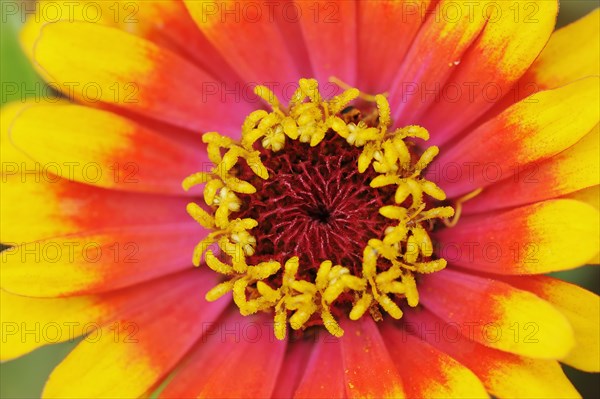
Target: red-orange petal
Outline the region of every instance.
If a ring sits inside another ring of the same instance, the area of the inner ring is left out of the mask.
[[[145,226],[131,226],[91,231],[26,243],[13,247],[2,252],[2,289],[17,294],[36,297],[53,297],[100,292],[117,289],[191,267],[191,255],[196,244],[206,231],[194,222],[176,224]]]
[[[344,398],[346,390],[345,384],[344,369],[340,344],[339,340],[331,336],[324,336],[324,334],[320,334],[317,342],[309,341],[313,347],[310,359],[306,365],[304,373],[295,392],[294,398]]]
[[[580,397],[556,361],[535,359],[519,356],[488,347],[469,340],[459,332],[463,326],[445,322],[424,309],[405,313],[406,328],[412,333],[433,346],[447,353],[475,373],[483,383],[489,393],[497,397],[520,398],[576,398]],[[523,339],[528,336],[519,335],[519,339]]]
[[[432,136],[432,144],[441,145],[448,142],[502,98],[529,67],[545,46],[554,28],[558,9],[558,0],[527,1],[509,2],[472,3],[477,11],[479,9],[489,17],[484,29],[459,61],[456,71],[444,85],[440,99],[422,113],[416,123],[422,124],[436,134]]]
[[[121,29],[143,37],[190,59],[200,66],[203,70],[225,82],[233,82],[238,79],[232,68],[223,58],[220,53],[201,32],[189,14],[182,1],[140,0],[134,3],[127,0],[122,0],[121,8],[130,10],[134,7],[137,11],[131,19],[138,21],[120,25]]]
[[[357,28],[356,24],[358,3],[351,1],[336,0],[332,1],[317,1],[309,3],[302,1],[295,1],[294,3],[298,9],[303,11],[300,15],[300,23],[314,73],[314,77],[323,85],[327,82],[330,76],[335,76],[354,87],[356,81],[358,53],[357,38]],[[329,90],[325,89],[326,94],[333,95],[333,89],[327,94]]]
[[[16,147],[39,163],[40,174],[48,173],[81,183],[128,191],[137,191],[180,195],[185,193],[180,185],[183,179],[193,171],[202,170],[203,162],[209,161],[204,147],[198,138],[198,148],[188,148],[176,142],[142,127],[128,119],[110,112],[77,105],[39,105],[26,108],[14,119],[9,131],[9,136]],[[26,175],[26,171],[21,171],[21,177],[37,177]]]
[[[309,340],[300,339],[292,342],[288,341],[287,351],[284,356],[284,360],[279,371],[276,384],[271,395],[272,398],[292,398],[305,370],[313,349],[316,343]]]
[[[141,0],[132,1],[126,0],[116,0],[112,2],[96,2],[92,0],[85,0],[74,3],[68,0],[41,0],[37,2],[36,12],[30,15],[21,31],[21,40],[25,53],[33,60],[33,49],[40,30],[46,23],[60,21],[78,21],[91,22],[114,27],[152,41],[160,46],[171,50],[192,60],[214,76],[224,79],[230,79],[234,76],[233,71],[214,48],[200,32],[181,1]]]
[[[573,327],[575,335],[575,346],[568,356],[560,361],[589,372],[600,372],[600,298],[595,294],[573,284],[557,279],[545,276],[516,277],[508,276],[501,279],[516,287],[531,292],[550,303],[563,313]]]
[[[389,90],[389,84],[395,77],[414,39],[425,20],[427,10],[431,5],[431,0],[403,0],[399,1],[389,0],[382,0],[374,2],[362,1],[357,3],[358,11],[357,19],[358,28],[358,89],[368,93],[382,93]]]
[[[541,90],[555,88],[585,77],[597,75],[600,67],[600,10],[596,9],[580,19],[554,32],[543,51],[520,81],[519,86],[523,88],[533,84],[534,89]],[[586,40],[577,40],[585,36]]]
[[[167,223],[185,222],[190,220],[186,210],[186,205],[189,201],[184,198],[134,193],[104,189],[89,185],[69,181],[48,173],[3,176],[0,198],[3,205],[0,209],[1,224],[0,229],[0,241],[7,245],[19,245],[28,242],[98,229],[131,225],[143,225],[148,226]],[[15,165],[15,171],[19,170],[22,165]]]
[[[487,398],[488,396],[484,387],[479,379],[467,368],[443,352],[433,347],[391,323],[385,323],[382,329],[382,334],[386,342],[390,354],[403,378],[405,388],[408,398]]]
[[[436,96],[431,94],[450,77],[457,67],[455,62],[460,61],[466,51],[477,39],[484,27],[486,22],[485,15],[480,12],[474,12],[472,4],[446,0],[440,0],[427,13],[427,18],[421,27],[395,76],[389,88],[390,95],[389,100],[392,107],[392,116],[397,125],[402,126],[414,124],[418,115],[425,110],[436,100]],[[446,17],[447,13],[451,13],[451,17]]]
[[[33,57],[56,87],[68,96],[90,105],[109,104],[178,126],[196,131],[218,130],[222,133],[233,133],[239,130],[245,114],[251,111],[249,103],[242,101],[223,101],[220,82],[213,77],[180,56],[149,41],[112,27],[78,21],[70,22],[61,21],[44,25],[35,42]],[[235,95],[241,95],[238,89]]]
[[[472,213],[512,207],[559,197],[600,184],[600,167],[597,162],[600,157],[600,147],[599,124],[594,129],[573,146],[555,156],[540,163],[535,163],[530,166],[517,171],[512,178],[508,178],[489,187],[473,199],[466,202],[463,209],[463,213]]]
[[[93,295],[77,296],[62,298],[37,298],[14,295],[2,290],[0,294],[2,296],[0,318],[4,327],[1,345],[1,361],[8,360],[22,355],[42,346],[72,340],[82,335],[88,336],[87,341],[94,342],[99,339],[97,329],[117,318],[119,314],[130,312],[134,309],[147,305],[149,298],[155,297],[157,292],[165,292],[173,289],[175,284],[181,284],[183,278],[196,281],[198,270],[170,276],[155,280],[131,288]],[[216,284],[216,276],[208,272],[201,272],[202,277],[206,282]]]
[[[503,282],[447,269],[424,277],[419,285],[420,301],[425,307],[447,322],[461,326],[461,332],[470,339],[490,347],[528,357],[547,359],[558,359],[567,355],[574,346],[574,336],[570,325],[565,317],[549,303],[528,292],[517,289]],[[530,339],[515,339],[514,333],[531,331]]]
[[[453,265],[489,273],[508,274],[539,274],[574,268],[583,265],[598,252],[598,211],[591,206],[580,201],[561,199],[546,201],[509,210],[463,216],[455,227],[442,230],[434,235],[439,245],[437,253]]]
[[[516,170],[522,170],[530,164],[548,159],[573,145],[593,129],[599,121],[600,104],[599,93],[597,89],[599,82],[597,76],[575,82],[557,89],[540,92],[516,104],[488,122],[482,125],[447,150],[441,152],[426,174],[440,183],[449,197],[454,197],[497,182],[513,176]]]
[[[308,72],[302,66],[297,64],[292,54],[294,50],[287,42],[280,25],[289,24],[288,18],[293,18],[297,22],[296,8],[292,2],[270,3],[245,2],[237,0],[227,0],[222,2],[186,0],[185,5],[198,27],[242,79],[244,86],[230,89],[237,93],[252,93],[252,85],[261,84],[274,85],[273,90],[276,94],[289,93],[287,99],[293,92],[290,86],[297,84],[298,79]],[[308,12],[306,5],[302,4],[302,12]]]
[[[341,326],[345,330],[344,335],[340,340],[344,371],[346,395],[349,398],[361,398],[368,397],[381,398],[386,397],[401,398],[405,397],[402,381],[393,361],[374,321],[368,317],[364,317],[357,321],[342,320]]]
[[[198,270],[191,270],[147,287],[143,296],[144,301],[114,316],[112,320],[83,340],[52,372],[44,389],[43,398],[92,398],[139,397],[152,388],[170,371],[203,333],[206,325],[212,323],[221,314],[224,304],[209,303],[203,300],[203,296],[215,282],[214,278]]]
[[[480,119],[480,123],[490,119],[515,103],[541,90],[553,89],[586,77],[598,75],[600,68],[600,32],[599,10],[597,9],[584,17],[572,23],[553,32],[546,46],[520,80],[514,84],[511,90],[487,112]],[[578,40],[582,37],[586,37],[586,40]]]
[[[277,340],[274,336],[270,319],[266,314],[255,316],[242,316],[233,309],[216,322],[201,324],[204,334],[160,396],[166,398],[200,397],[205,398],[269,398],[277,381],[277,376],[284,358],[287,342]]]

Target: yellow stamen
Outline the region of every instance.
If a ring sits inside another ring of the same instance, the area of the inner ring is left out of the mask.
[[[185,190],[204,183],[204,201],[211,211],[191,202],[187,208],[189,214],[204,227],[213,231],[196,246],[193,258],[194,265],[199,265],[203,256],[207,267],[229,278],[206,293],[207,301],[213,301],[230,292],[242,315],[248,315],[261,311],[273,312],[275,337],[285,339],[288,323],[293,330],[301,329],[318,317],[329,332],[339,338],[343,333],[331,310],[341,301],[352,302],[349,318],[355,321],[369,312],[381,319],[379,308],[398,320],[403,315],[398,303],[405,299],[410,306],[417,306],[419,299],[415,277],[416,273],[433,273],[446,267],[445,259],[432,259],[433,246],[427,227],[432,219],[455,217],[447,225],[454,225],[459,216],[462,203],[478,194],[478,190],[458,200],[456,215],[452,207],[425,208],[424,194],[437,200],[445,200],[445,193],[436,184],[425,179],[420,175],[440,151],[436,146],[426,148],[416,163],[405,140],[411,138],[426,140],[430,137],[426,129],[414,125],[388,132],[392,124],[390,108],[385,95],[367,95],[333,77],[331,81],[343,88],[344,92],[328,101],[322,98],[315,79],[301,79],[287,109],[283,108],[274,93],[265,86],[256,86],[255,93],[271,106],[271,111],[260,110],[252,112],[242,125],[242,137],[240,143],[214,132],[203,135],[209,157],[215,166],[208,172],[198,172],[186,178],[182,184]],[[256,252],[257,240],[252,231],[258,224],[256,220],[232,217],[244,207],[243,196],[256,193],[256,187],[236,175],[236,166],[243,160],[258,179],[269,180],[269,172],[263,163],[258,146],[273,152],[284,150],[287,140],[295,140],[316,147],[329,134],[338,134],[351,145],[361,149],[357,167],[362,174],[371,166],[378,175],[369,182],[374,190],[388,186],[395,186],[394,203],[382,206],[378,213],[391,221],[382,237],[373,237],[364,248],[361,267],[353,269],[350,265],[335,265],[325,258],[317,269],[315,281],[310,281],[299,271],[301,266],[298,256],[289,257],[284,264],[273,260],[252,265],[247,262]],[[375,103],[377,121],[346,123],[340,116],[341,111],[357,97]]]
[[[348,90],[353,88],[351,86],[340,79],[334,76],[330,76],[328,80],[330,81],[328,82],[335,84],[341,88],[345,90]],[[358,92],[360,93],[358,97],[363,99],[366,101],[375,102],[376,100],[376,95],[372,95],[362,92]],[[382,96],[387,97],[389,93],[385,93],[381,94]]]
[[[478,188],[458,199],[455,204],[455,210],[454,217],[449,221],[446,219],[442,220],[447,227],[453,227],[457,224],[460,217],[462,213],[462,207],[463,203],[468,201],[474,198],[482,192],[484,188]]]

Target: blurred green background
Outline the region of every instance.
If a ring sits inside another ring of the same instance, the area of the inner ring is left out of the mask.
[[[0,364],[0,398],[39,398],[45,381],[51,371],[77,343],[66,343],[58,345],[52,345],[41,348],[28,355],[16,360]],[[29,92],[37,88],[42,89],[42,81],[33,70],[19,48],[17,37],[22,21],[19,15],[4,15],[5,5],[9,0],[0,0],[3,5],[0,45],[0,76],[2,84],[6,82],[16,82],[19,87],[26,87]],[[562,0],[560,4],[560,11],[558,21],[559,27],[577,19],[599,6],[599,2],[594,0]],[[575,283],[600,294],[600,268],[589,266],[573,271],[557,273],[558,277]],[[600,376],[596,374],[586,374],[565,366],[565,371],[585,398],[600,398]],[[22,92],[9,95],[2,93],[2,103],[22,99]],[[36,94],[28,93],[31,97]]]

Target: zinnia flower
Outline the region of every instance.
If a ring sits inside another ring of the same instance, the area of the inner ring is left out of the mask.
[[[12,359],[45,344],[85,337],[51,374],[44,390],[45,397],[140,397],[161,388],[161,397],[532,397],[578,397],[558,361],[586,371],[600,371],[598,296],[545,274],[594,262],[599,250],[598,233],[598,11],[552,34],[559,5],[553,1],[477,2],[437,1],[219,2],[191,0],[182,2],[41,2],[22,32],[22,45],[41,75],[67,98],[8,105],[2,116],[2,242],[11,247],[2,253],[2,360]]]

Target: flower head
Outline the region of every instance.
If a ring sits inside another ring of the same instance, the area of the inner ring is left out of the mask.
[[[127,2],[99,6],[101,18],[93,22],[83,8],[49,23],[32,15],[23,32],[22,43],[41,75],[69,99],[10,105],[2,110],[2,242],[10,247],[2,253],[2,360],[17,357],[46,342],[21,338],[21,329],[33,324],[58,327],[57,343],[82,336],[82,341],[52,373],[43,394],[49,397],[140,397],[162,386],[161,397],[516,397],[578,396],[560,369],[558,361],[589,371],[599,371],[599,298],[586,290],[543,274],[574,268],[593,260],[598,253],[598,77],[598,60],[567,41],[582,32],[598,33],[597,12],[551,35],[558,6],[554,1],[469,3],[443,0],[434,2],[284,2],[267,6],[249,2],[180,1],[135,3],[136,19],[107,17],[128,9]],[[525,11],[534,4],[535,24]],[[63,11],[69,2],[53,2]]]

